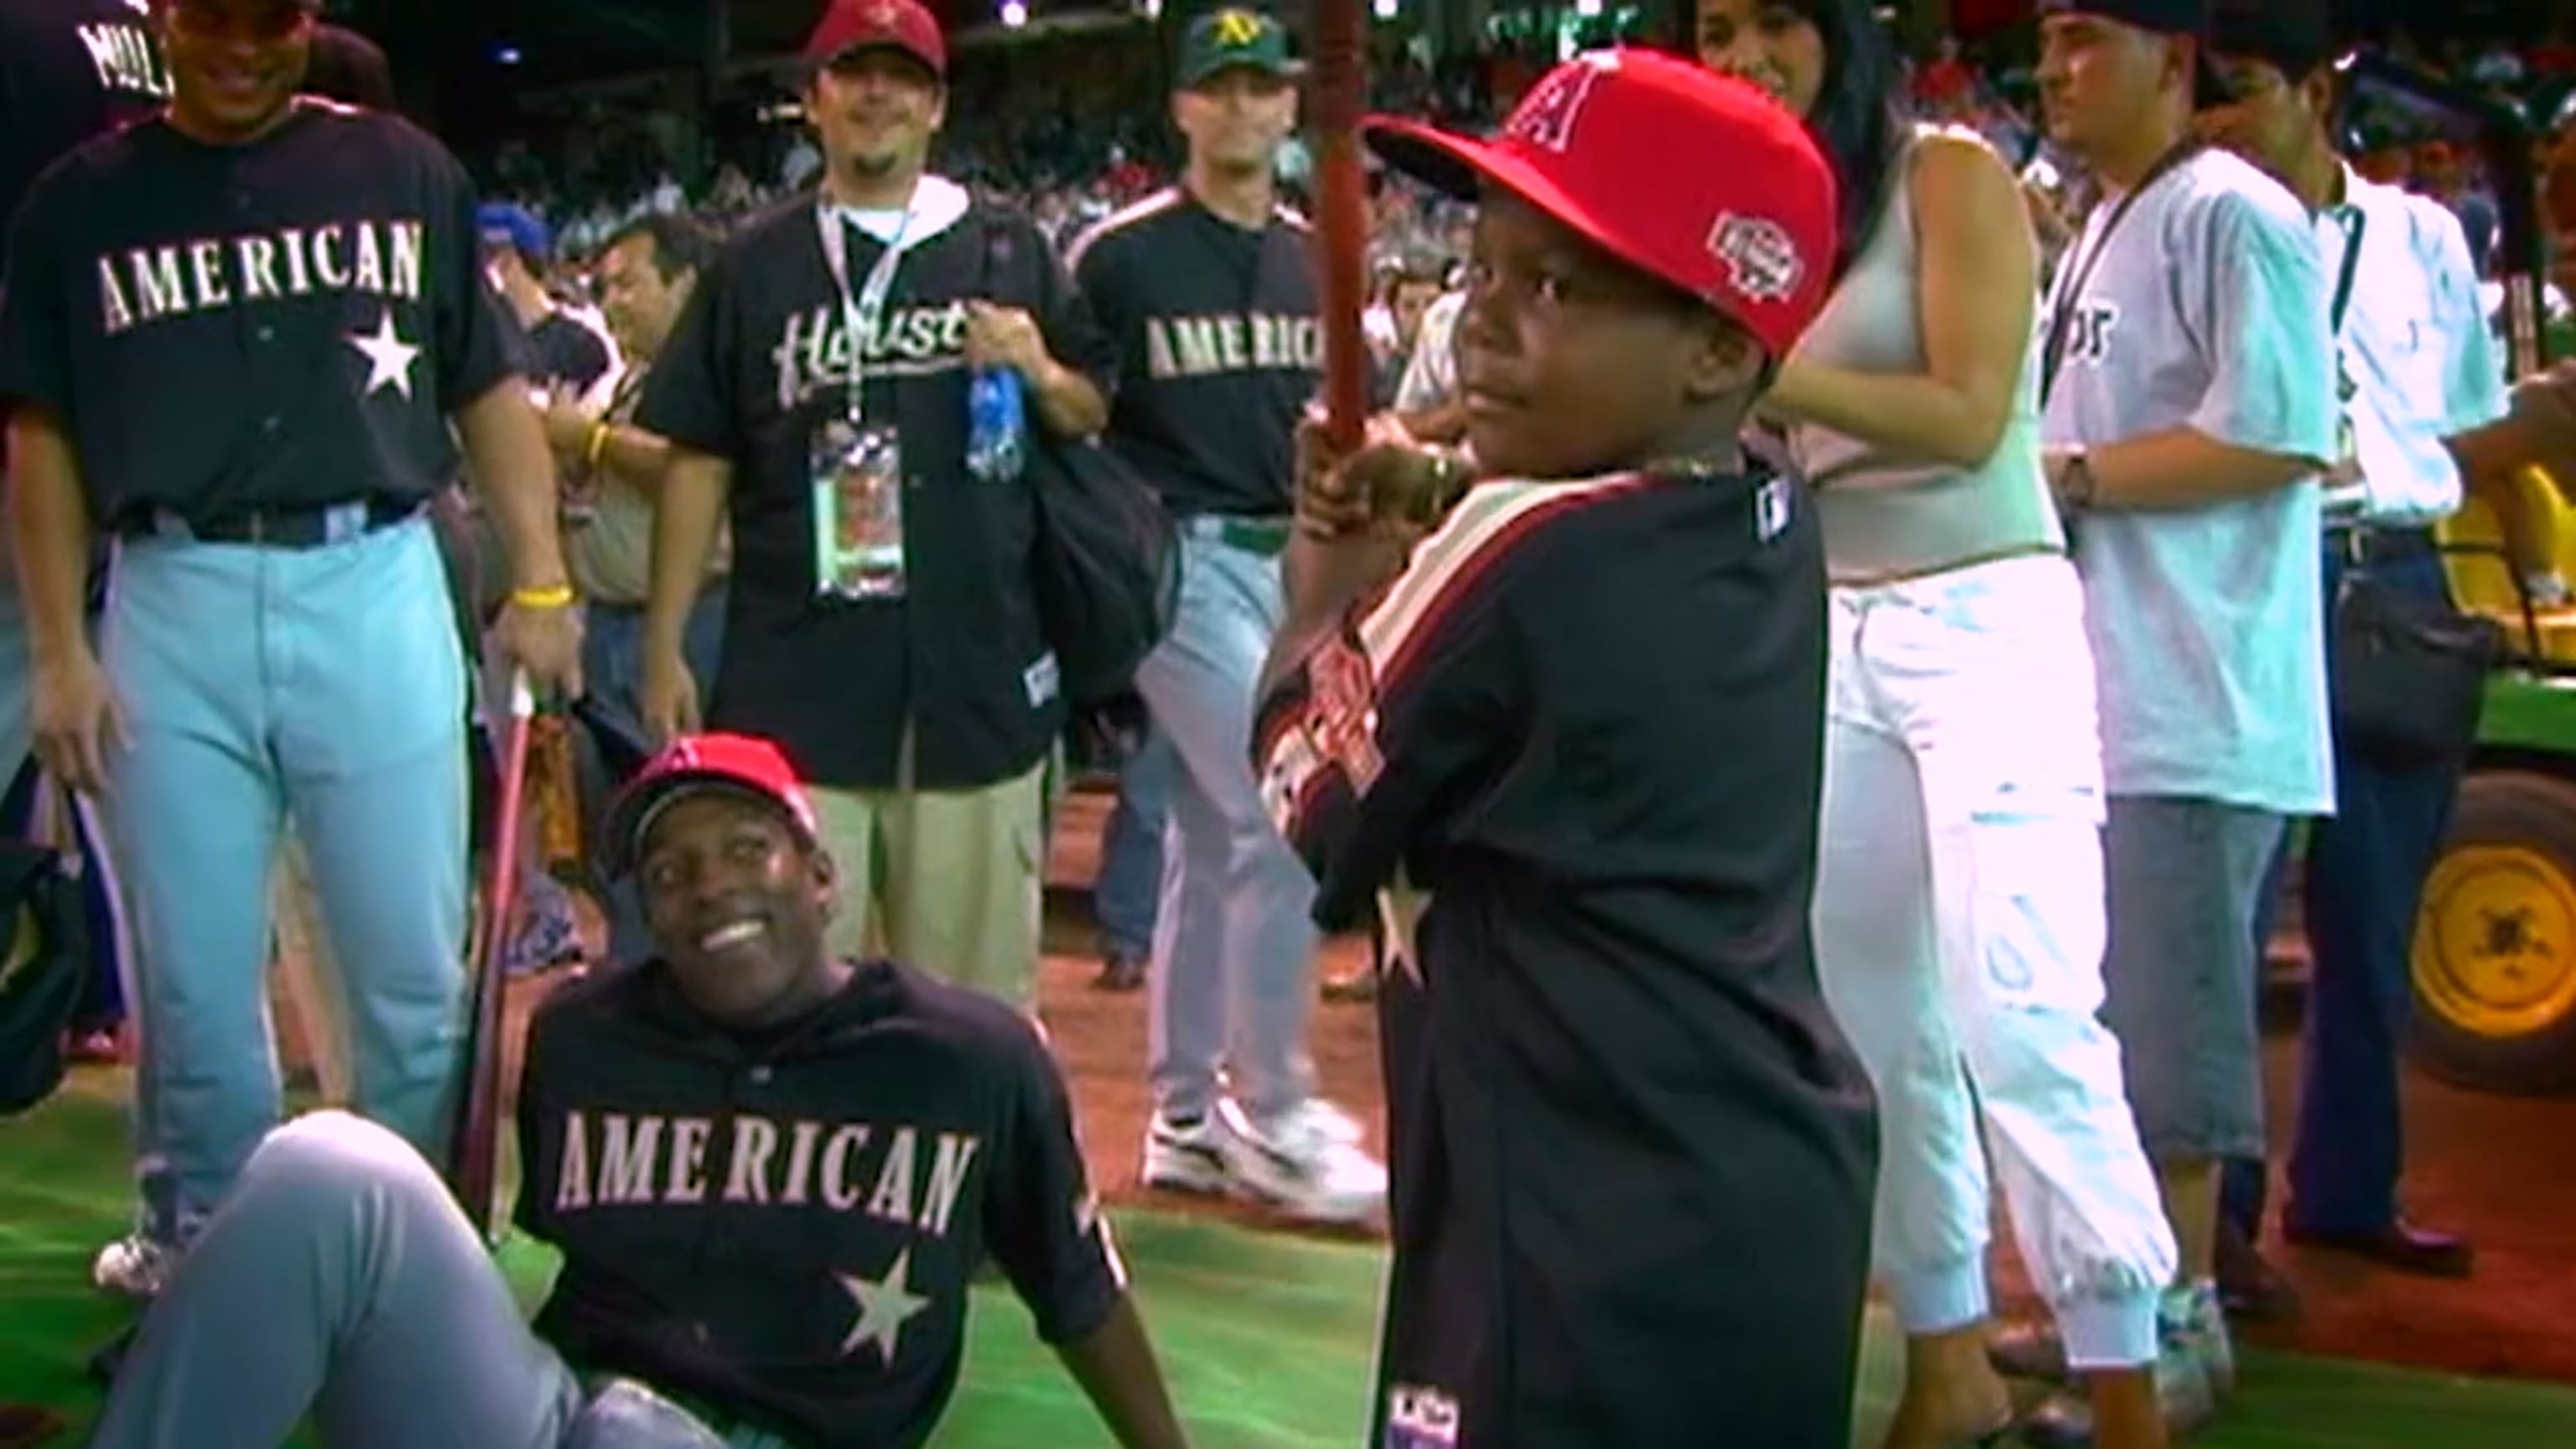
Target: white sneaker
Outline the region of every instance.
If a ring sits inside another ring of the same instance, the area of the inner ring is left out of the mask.
[[[1303,1220],[1347,1224],[1365,1220],[1381,1207],[1387,1190],[1387,1170],[1355,1145],[1352,1120],[1328,1104],[1313,1098],[1269,1120],[1256,1120],[1231,1098],[1221,1102],[1215,1115],[1225,1123],[1222,1138],[1230,1176],[1241,1190]]]
[[[102,1292],[140,1301],[149,1301],[159,1296],[176,1264],[176,1256],[169,1248],[137,1233],[109,1243],[100,1250],[93,1262],[93,1282]]]
[[[1141,1177],[1148,1188],[1214,1195],[1227,1192],[1230,1180],[1226,1124],[1213,1112],[1185,1121],[1177,1121],[1158,1110],[1150,1120]]]

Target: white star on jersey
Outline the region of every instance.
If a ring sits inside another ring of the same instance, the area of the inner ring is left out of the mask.
[[[845,1356],[855,1353],[861,1344],[874,1342],[884,1364],[889,1366],[899,1349],[899,1334],[905,1323],[928,1307],[931,1299],[908,1291],[909,1247],[901,1252],[883,1278],[875,1281],[849,1274],[834,1275],[858,1305],[859,1314],[841,1349]]]
[[[370,396],[390,385],[407,400],[413,396],[411,369],[423,349],[404,342],[397,331],[390,307],[381,312],[379,327],[373,335],[351,334],[343,338],[367,360],[371,370],[362,395]]]

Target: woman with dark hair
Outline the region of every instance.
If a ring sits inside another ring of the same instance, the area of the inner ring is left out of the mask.
[[[2027,1264],[2063,1328],[2072,1371],[2090,1378],[2097,1444],[2119,1449],[2165,1442],[2155,1385],[2159,1294],[2175,1271],[2175,1249],[2125,1095],[2119,1043],[2099,1023],[2105,938],[2101,756],[2082,590],[2040,467],[2034,331],[2039,265],[2024,202],[2009,167],[1974,133],[1911,124],[1898,104],[1898,70],[1865,0],[1697,0],[1695,46],[1705,64],[1755,80],[1804,117],[1840,170],[1846,231],[1828,306],[1781,371],[1762,409],[1815,494],[1832,584],[1828,743],[1815,923],[1817,965],[1828,1000],[1878,1088],[1882,1117],[1875,1256],[1908,1339],[1906,1388],[1884,1443],[1895,1449],[1974,1443],[2007,1427],[2012,1403],[1986,1357],[1988,1209],[1979,1113]]]

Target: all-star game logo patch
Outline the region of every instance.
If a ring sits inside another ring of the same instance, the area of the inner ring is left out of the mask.
[[[1383,1449],[1453,1449],[1459,1441],[1461,1415],[1456,1399],[1437,1389],[1412,1385],[1396,1385],[1389,1388]]]
[[[1712,226],[1707,243],[1711,253],[1727,266],[1731,289],[1744,298],[1771,304],[1788,300],[1795,292],[1807,269],[1794,240],[1776,221],[1729,211],[1719,215]]]

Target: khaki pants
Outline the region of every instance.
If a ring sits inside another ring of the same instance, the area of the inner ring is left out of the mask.
[[[812,791],[827,848],[838,868],[839,891],[827,943],[844,957],[865,955],[874,941],[895,958],[942,980],[989,995],[1027,1013],[1035,1010],[1035,970],[1040,948],[1045,767],[991,786],[953,791]]]

